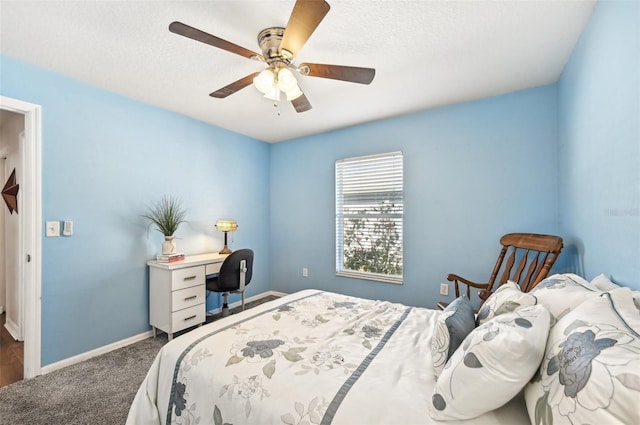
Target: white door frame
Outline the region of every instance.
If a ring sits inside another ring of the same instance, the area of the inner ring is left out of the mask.
[[[8,150],[6,145],[4,146],[0,146],[0,184],[6,181],[6,165],[4,160]],[[6,311],[6,266],[0,270],[2,276],[0,277],[5,283],[0,289],[2,292],[0,299],[1,299],[0,306],[0,314]],[[1,227],[2,225],[2,237],[0,237],[0,245],[2,245],[0,249],[0,256],[2,256],[2,263],[6,265],[6,229],[5,224],[6,220],[2,220]],[[1,218],[5,218],[5,214],[4,212],[0,214]]]
[[[0,108],[24,115],[24,142],[21,147],[24,167],[23,174],[24,182],[19,189],[22,199],[21,223],[23,240],[21,256],[22,260],[19,265],[20,273],[23,278],[24,295],[23,299],[24,361],[24,378],[29,379],[41,374],[41,285],[42,265],[41,256],[42,228],[41,187],[42,182],[41,139],[41,106],[0,95]]]

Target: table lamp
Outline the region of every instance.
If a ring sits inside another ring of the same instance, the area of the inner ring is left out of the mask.
[[[218,230],[224,232],[224,245],[223,249],[218,253],[223,254],[231,254],[232,252],[227,245],[227,236],[229,231],[235,231],[238,227],[237,221],[232,220],[218,220],[215,225]]]

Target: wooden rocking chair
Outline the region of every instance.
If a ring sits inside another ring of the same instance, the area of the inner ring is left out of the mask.
[[[476,283],[455,274],[449,274],[446,279],[454,283],[456,299],[461,295],[460,284],[466,285],[466,296],[471,300],[471,288],[477,288],[481,300],[480,305],[492,294],[494,290],[508,280],[517,282],[523,292],[528,292],[547,276],[563,247],[563,239],[557,236],[527,233],[511,233],[503,236],[499,241],[503,246],[498,257],[490,278],[487,283]],[[449,303],[438,302],[438,307],[443,310]],[[500,280],[496,278],[502,269]]]

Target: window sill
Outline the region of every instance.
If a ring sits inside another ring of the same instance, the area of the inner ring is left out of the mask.
[[[336,276],[366,280],[382,282],[403,285],[403,276],[393,276],[381,274],[361,272],[349,271],[339,271],[341,272],[336,272]]]

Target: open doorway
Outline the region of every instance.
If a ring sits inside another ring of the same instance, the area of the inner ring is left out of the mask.
[[[19,213],[22,209],[22,198],[17,196],[19,192],[19,183],[24,180],[22,176],[21,145],[24,141],[24,114],[0,109],[0,182],[3,186],[3,201],[0,205],[0,386],[4,386],[23,379],[24,370],[23,289],[19,257],[21,251],[20,246],[22,239],[20,234],[21,224]]]
[[[14,339],[24,339],[23,352],[23,375],[24,379],[35,377],[41,373],[40,355],[41,339],[41,248],[42,229],[41,208],[41,106],[6,97],[0,95],[0,113],[14,120],[18,119],[24,127],[16,146],[17,152],[13,152],[10,148],[0,146],[0,151],[6,159],[2,177],[16,169],[16,181],[19,185],[17,210],[9,214],[11,225],[17,228],[9,230],[15,233],[9,242],[6,221],[4,225],[5,232],[3,244],[12,246],[3,246],[4,271],[13,268],[10,279],[18,282],[4,284],[15,284],[14,291],[10,295],[11,299],[7,300],[8,291],[4,292],[5,297],[4,302],[15,303],[7,312],[14,311],[10,318],[7,314],[7,321],[11,318],[11,334]],[[3,199],[0,205],[5,211],[8,207]],[[3,211],[5,222],[8,215]]]

